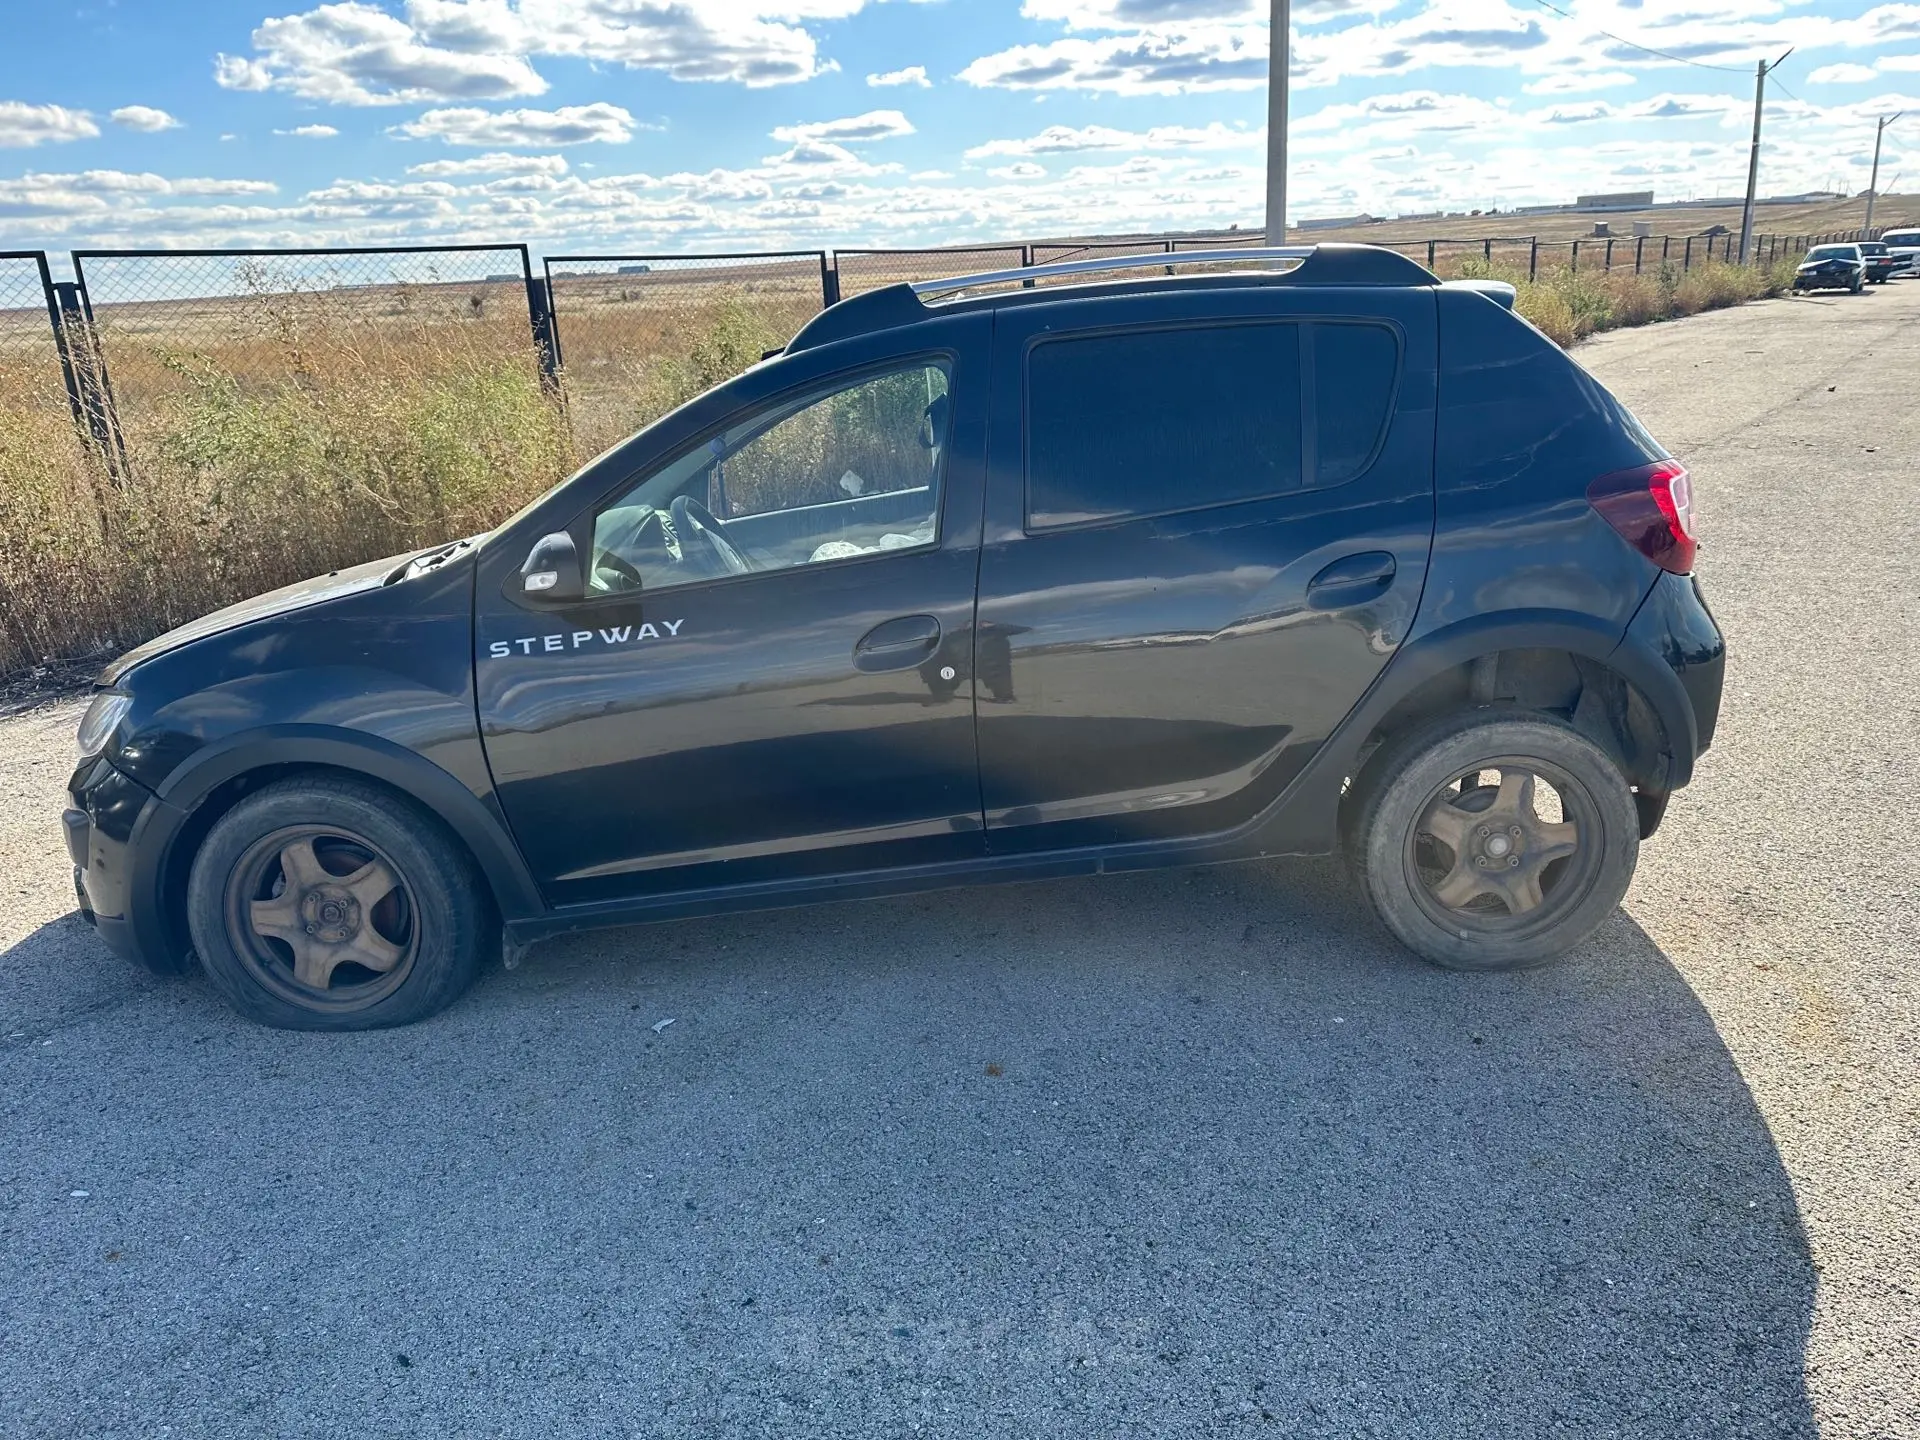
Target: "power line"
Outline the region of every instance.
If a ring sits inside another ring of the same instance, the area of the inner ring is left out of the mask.
[[[1745,69],[1711,64],[1694,60],[1655,48],[1599,28],[1592,27],[1600,34],[1620,44],[1673,62],[1725,73],[1744,74]],[[1548,0],[1533,0],[1536,4],[1562,17],[1581,24],[1587,23]]]

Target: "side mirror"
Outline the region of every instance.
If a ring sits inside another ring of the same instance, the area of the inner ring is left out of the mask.
[[[585,579],[573,537],[567,532],[561,531],[546,535],[536,542],[521,569],[523,595],[550,601],[578,601],[585,597]]]

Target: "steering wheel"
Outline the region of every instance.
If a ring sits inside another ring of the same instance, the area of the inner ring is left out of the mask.
[[[724,526],[704,504],[685,495],[674,498],[670,508],[672,522],[684,545],[689,534],[698,534],[722,566],[725,574],[745,574],[753,568],[747,558],[724,533]]]

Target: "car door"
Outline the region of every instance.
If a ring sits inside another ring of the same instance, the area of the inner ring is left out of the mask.
[[[1074,300],[1003,309],[995,335],[994,408],[978,621],[979,751],[990,852],[1157,840],[1228,832],[1261,816],[1362,695],[1403,638],[1418,606],[1432,539],[1436,318],[1428,290],[1271,285]]]
[[[983,853],[971,698],[967,690],[984,464],[986,317],[917,326],[894,353],[853,361],[803,353],[733,382],[740,403],[586,505],[570,523],[593,567],[586,600],[551,606],[526,595],[504,564],[478,579],[475,662],[481,727],[501,805],[546,896],[554,905],[616,903],[715,886],[774,885],[820,874],[945,861]]]

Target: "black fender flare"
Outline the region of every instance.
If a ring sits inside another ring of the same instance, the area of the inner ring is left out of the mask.
[[[129,849],[134,858],[133,893],[151,898],[156,938],[162,897],[160,890],[173,846],[202,801],[220,785],[257,769],[292,765],[320,766],[362,775],[406,795],[448,826],[474,857],[490,887],[503,920],[525,919],[545,913],[545,901],[504,821],[466,785],[423,756],[379,736],[319,725],[280,725],[251,730],[212,743],[193,754],[170,773],[134,827]]]
[[[1344,742],[1346,764],[1351,764],[1365,738],[1396,703],[1436,675],[1486,655],[1521,649],[1558,650],[1593,661],[1618,673],[1645,698],[1661,722],[1672,754],[1671,788],[1688,784],[1699,747],[1697,721],[1678,675],[1650,647],[1632,637],[1629,627],[1573,612],[1528,609],[1470,618],[1410,642],[1399,651],[1335,738],[1336,745]]]
[[[1313,852],[1331,849],[1346,782],[1355,775],[1363,744],[1394,706],[1433,677],[1485,655],[1520,649],[1558,650],[1607,666],[1635,687],[1650,704],[1665,730],[1671,756],[1670,783],[1675,789],[1689,782],[1699,744],[1693,710],[1677,675],[1651,648],[1629,636],[1625,625],[1570,611],[1529,609],[1472,617],[1404,643],[1282,798],[1276,830],[1269,832],[1268,847]]]

